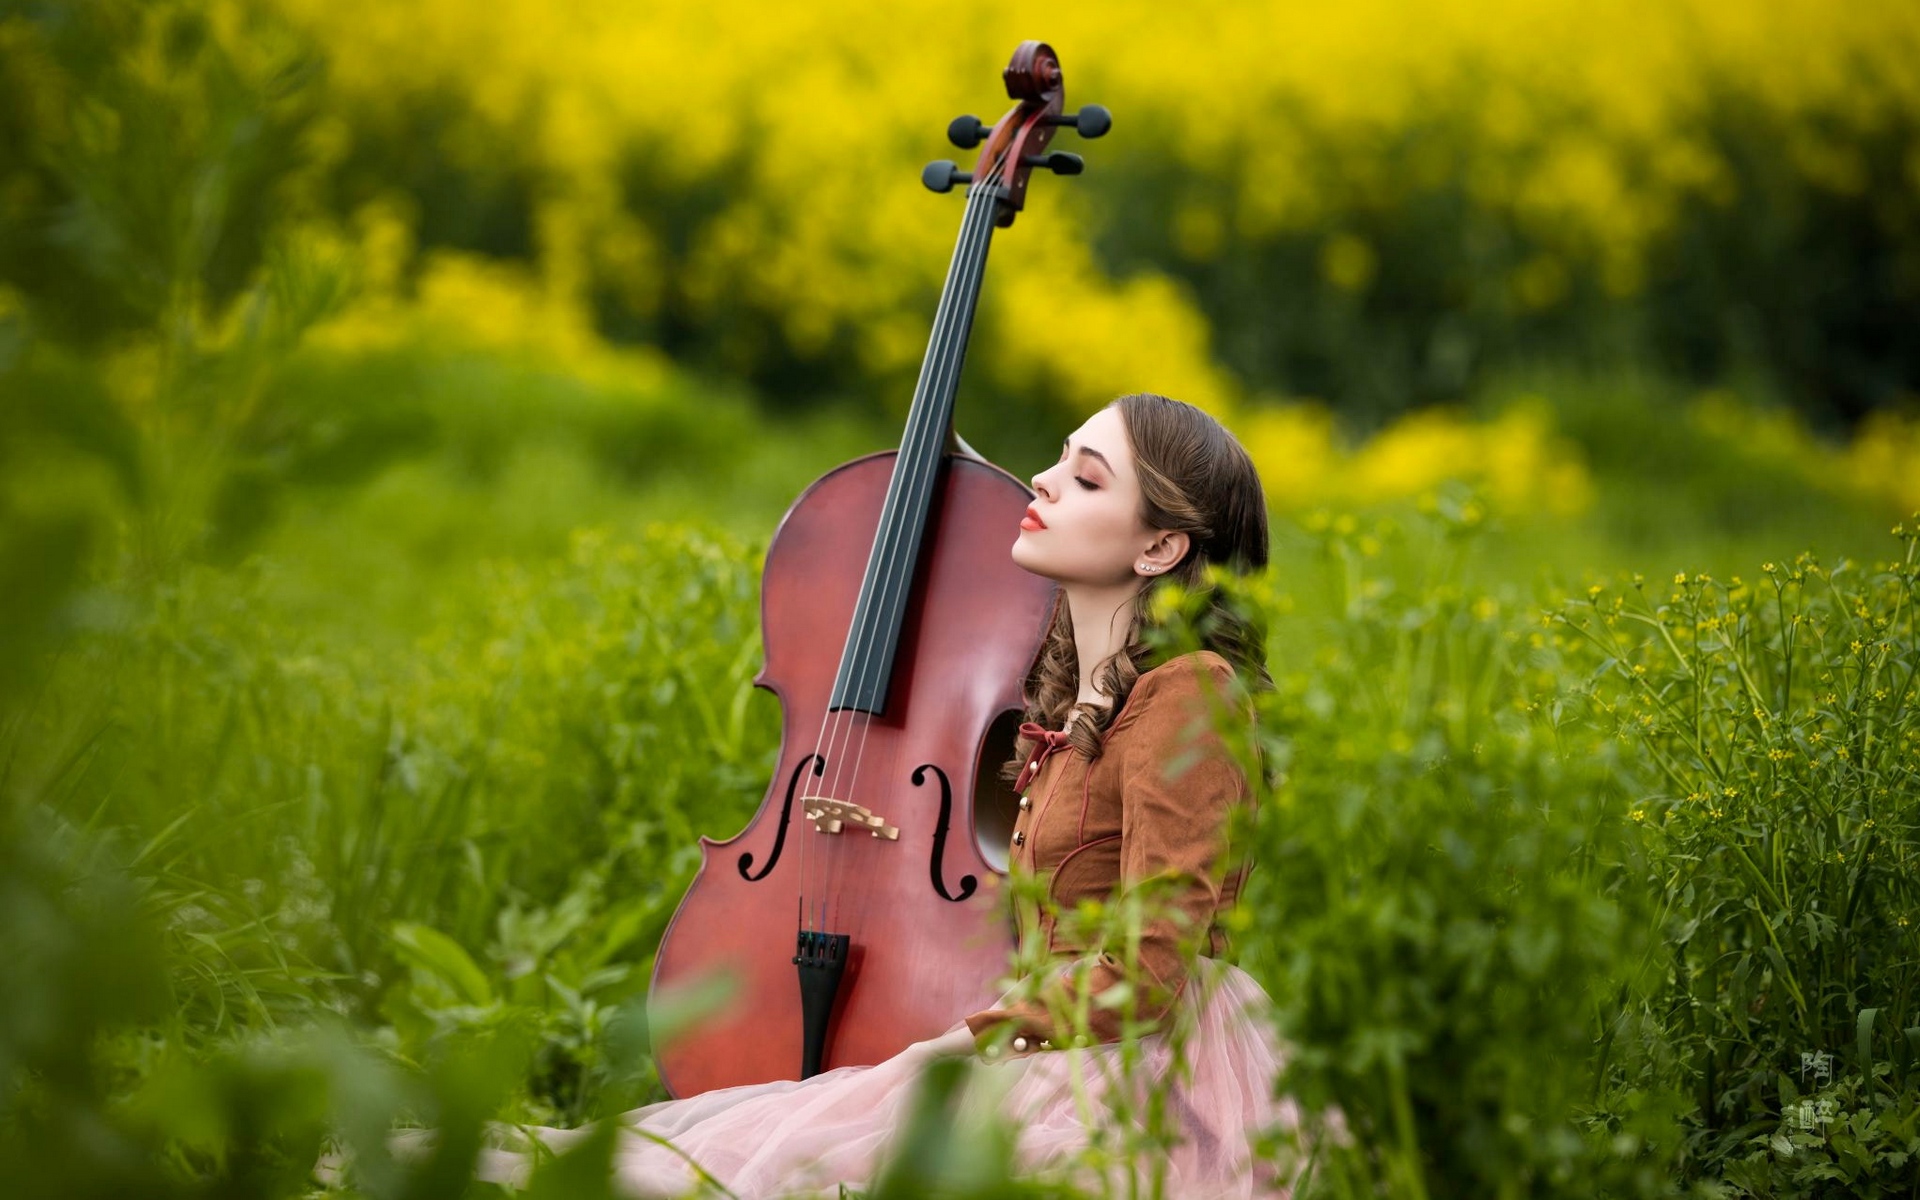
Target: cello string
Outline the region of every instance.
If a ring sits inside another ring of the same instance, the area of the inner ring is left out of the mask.
[[[889,503],[881,516],[879,561],[874,580],[877,590],[870,600],[867,624],[849,632],[856,640],[853,654],[849,655],[846,682],[850,691],[868,679],[875,658],[873,650],[884,624],[873,617],[892,608],[894,601],[895,576],[904,562],[906,532],[896,504],[901,495],[890,488]],[[847,796],[858,777],[858,757],[849,776],[847,757],[840,754],[841,734],[850,739],[857,725],[862,750],[874,716],[849,709],[833,732],[832,796]],[[977,257],[979,197],[970,192],[961,241],[949,283],[965,281]],[[925,420],[926,410],[922,410],[924,428],[910,428],[897,468],[903,492],[910,489],[913,474],[926,456],[924,444],[934,439],[936,422]],[[951,286],[944,291],[948,318],[937,330],[926,375],[937,382],[945,372],[944,364],[951,356],[958,323],[950,318],[959,298]],[[823,871],[829,879],[836,878],[843,851],[838,842],[824,849]],[[823,900],[825,922],[832,922],[831,892]]]
[[[845,771],[838,753],[842,733],[860,714],[846,709],[844,717],[831,709],[831,695],[815,740],[815,754],[831,767],[818,794],[841,797]],[[853,654],[845,656],[844,670],[835,676],[834,691],[850,687],[866,673],[854,665],[865,661],[868,637],[877,627],[872,616],[883,596],[871,596],[867,624],[862,627],[857,599],[843,646],[852,646]],[[899,495],[890,485],[876,530],[880,551],[875,578],[877,584],[891,571],[897,554],[894,533],[899,523],[896,511]],[[808,914],[811,928],[827,930],[829,917],[824,896],[811,903],[816,860],[811,848],[815,839],[802,834],[802,908]],[[909,425],[907,442],[896,462],[896,474],[909,459],[917,430]],[[822,856],[830,859],[818,871],[831,879],[838,857],[822,846]],[[928,359],[941,352],[943,332],[936,319],[934,346],[929,346]],[[963,215],[962,249],[973,222]],[[969,195],[968,214],[974,208]],[[943,289],[944,300],[951,289]]]
[[[844,657],[844,673],[837,673],[833,689],[853,691],[867,674],[866,663],[870,655],[869,642],[876,639],[881,623],[873,618],[888,607],[889,593],[885,586],[904,551],[898,536],[901,524],[898,513],[901,493],[890,485],[876,528],[876,540],[880,550],[874,578],[876,592],[870,599],[866,623],[862,626],[857,598],[843,646],[852,646],[854,652]],[[816,738],[815,751],[829,767],[820,794],[844,799],[851,785],[840,750],[851,738],[854,724],[860,725],[862,747],[872,716],[850,709],[835,712],[829,705]],[[960,242],[947,282],[966,277],[960,265],[969,258],[976,198],[970,190],[963,218]],[[931,363],[947,355],[952,321],[941,327],[938,310],[927,357]],[[823,847],[818,871],[829,883],[837,874],[839,842]],[[901,451],[896,460],[896,475],[912,460],[920,431],[909,424]],[[826,931],[832,914],[826,909],[832,893],[823,886],[824,895],[808,910],[815,914],[815,928]],[[811,888],[815,873],[810,838],[803,838],[802,892]],[[951,305],[952,287],[943,287],[943,306]]]
[[[928,373],[932,386],[926,394],[937,395],[951,385],[964,357],[964,333],[969,324],[970,308],[977,299],[978,269],[990,242],[994,190],[989,182],[1007,153],[1003,149],[985,186],[970,186],[961,242],[950,281],[963,286],[946,290],[948,320],[936,331],[935,348],[930,351]],[[880,568],[874,578],[879,591],[869,609],[867,627],[850,630],[850,636],[858,639],[847,676],[849,687],[865,682],[880,662],[870,647],[883,627],[872,614],[887,611],[897,602],[898,590],[912,582],[898,578],[910,539],[891,503],[882,515]],[[852,776],[848,776],[846,758],[834,757],[832,796],[847,796],[856,780],[874,715],[851,711],[832,733],[835,743],[859,730],[859,746],[851,753]],[[941,427],[949,421],[926,420],[922,429],[910,430],[899,471],[937,471]],[[822,869],[829,879],[837,877],[843,851],[838,843],[827,849]],[[831,893],[822,900],[822,929],[831,922]],[[975,285],[973,297],[961,298],[970,283]]]
[[[965,345],[993,227],[995,191],[991,183],[1006,155],[1004,147],[982,186],[970,186],[959,252],[951,275],[958,288],[948,288],[948,316],[938,352],[931,356],[929,395],[940,395],[954,387],[965,358]],[[900,593],[910,588],[912,581],[905,571],[905,549],[912,544],[911,530],[892,529],[882,558],[887,568],[877,577],[886,592],[874,611],[885,611],[898,602]],[[951,412],[946,420],[928,420],[910,436],[908,469],[931,475],[937,473],[946,429],[951,423]],[[857,724],[860,740],[850,756],[852,775],[847,784],[849,791],[856,783],[873,717],[864,714],[862,719],[847,723],[849,735]],[[881,666],[878,655],[869,655],[865,637],[854,660],[858,665],[853,679],[862,683]],[[828,872],[832,877],[845,851],[837,844],[829,850]],[[876,622],[871,632],[878,634],[880,628]]]

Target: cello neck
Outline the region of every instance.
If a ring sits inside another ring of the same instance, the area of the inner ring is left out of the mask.
[[[955,396],[984,273],[1000,192],[991,180],[970,187],[960,232],[943,288],[900,445],[829,702],[829,710],[853,710],[879,715],[885,711],[895,656],[931,506],[948,448]]]

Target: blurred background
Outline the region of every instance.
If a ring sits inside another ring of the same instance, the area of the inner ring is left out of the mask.
[[[891,11],[856,27],[825,11],[676,5],[274,3],[9,4],[5,28],[0,257],[10,553],[28,553],[43,522],[119,513],[90,545],[86,570],[153,579],[189,558],[272,558],[289,601],[402,623],[423,618],[437,577],[487,554],[552,553],[572,526],[689,515],[763,533],[804,483],[848,456],[897,442],[961,207],[918,184],[952,115],[1006,110],[998,74],[1022,37],[1050,38],[1066,69],[1068,105],[1102,102],[1117,122],[1080,179],[1043,178],[991,259],[956,424],[978,449],[1024,478],[1088,411],[1127,390],[1160,390],[1218,412],[1254,451],[1278,510],[1413,497],[1448,475],[1477,478],[1500,514],[1553,523],[1569,569],[1685,546],[1693,557],[1772,538],[1845,547],[1920,503],[1914,410],[1920,355],[1920,164],[1915,14],[1904,4],[1565,3],[1220,7],[1177,14],[1149,4]]]
[[[1076,179],[1035,175],[1026,211],[995,239],[955,420],[973,446],[1023,479],[1051,461],[1062,435],[1121,392],[1157,390],[1214,411],[1254,453],[1274,511],[1278,576],[1306,571],[1329,530],[1435,514],[1484,532],[1465,579],[1518,605],[1632,572],[1758,572],[1763,561],[1891,554],[1886,527],[1920,507],[1920,17],[1913,4],[1666,0],[1388,3],[892,5],[854,15],[824,5],[401,0],[3,0],[0,25],[0,789],[57,882],[87,844],[143,882],[128,902],[155,920],[155,1006],[103,1098],[157,1077],[154,1060],[325,1011],[349,1015],[412,1054],[448,1028],[532,1012],[548,1047],[519,1096],[531,1116],[572,1120],[658,1086],[601,1041],[695,864],[692,835],[730,836],[757,805],[778,728],[774,701],[756,691],[758,555],[806,483],[848,458],[897,444],[962,208],[918,181],[956,114],[1002,115],[1001,69],[1022,38],[1047,40],[1064,63],[1067,108],[1099,102],[1115,120]],[[74,951],[13,1002],[65,1011],[115,969]],[[688,739],[718,748],[706,765],[658,766]]]

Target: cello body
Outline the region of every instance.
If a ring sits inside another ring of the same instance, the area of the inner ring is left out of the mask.
[[[853,945],[825,1067],[878,1062],[992,1002],[1013,941],[998,904],[1014,798],[998,778],[1022,707],[1021,684],[1040,646],[1055,586],[1014,566],[1009,551],[1032,491],[999,467],[962,455],[950,455],[917,585],[922,598],[905,623],[889,711],[868,725],[850,797],[897,824],[900,838],[820,834],[800,816],[798,797],[837,764],[821,761],[811,734],[821,725],[837,658],[820,650],[838,647],[846,632],[896,455],[885,451],[846,463],[810,485],[785,516],[768,548],[761,597],[766,663],[754,681],[780,698],[784,724],[778,766],[754,822],[728,841],[701,839],[702,864],[662,943],[655,978],[730,972],[740,997],[773,996],[788,1003],[733,1002],[656,1054],[661,1077],[674,1096],[799,1074],[802,1029],[792,957],[803,874],[825,874],[829,854],[840,884],[837,919]],[[815,862],[804,864],[798,839],[812,839]],[[769,1060],[791,1066],[790,1075],[768,1074]],[[938,870],[952,900],[944,899],[932,878]],[[790,832],[772,861],[782,821]]]
[[[921,177],[937,193],[967,182],[966,208],[900,447],[844,463],[814,482],[791,506],[771,540],[761,582],[765,663],[754,682],[775,692],[782,709],[782,744],[775,773],[751,823],[724,842],[701,837],[702,863],[655,953],[649,1020],[658,1026],[665,999],[716,978],[731,981],[730,997],[683,1032],[656,1039],[652,1050],[662,1080],[674,1097],[880,1062],[993,1002],[1009,965],[1014,933],[1003,902],[1006,850],[1019,802],[998,774],[1011,755],[1024,707],[1022,689],[1055,607],[1055,584],[1016,567],[1009,555],[1033,492],[1019,479],[956,445],[951,413],[993,229],[1012,224],[1035,168],[1080,174],[1078,155],[1042,152],[1061,125],[1093,138],[1106,133],[1111,117],[1097,105],[1064,115],[1060,65],[1049,47],[1031,40],[1018,47],[1003,77],[1014,107],[992,128],[970,116],[955,120],[947,136],[963,148],[986,143],[972,174],[935,162]]]

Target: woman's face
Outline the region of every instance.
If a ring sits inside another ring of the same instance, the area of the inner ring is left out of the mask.
[[[1109,406],[1098,411],[1064,440],[1060,460],[1031,479],[1037,494],[1029,510],[1045,526],[1037,528],[1029,515],[1010,551],[1015,564],[1028,571],[1067,584],[1113,587],[1166,570],[1172,563],[1160,564],[1168,548],[1158,545],[1168,540],[1141,522],[1142,499],[1124,419],[1117,407]],[[1141,562],[1158,569],[1145,572],[1135,570]]]

